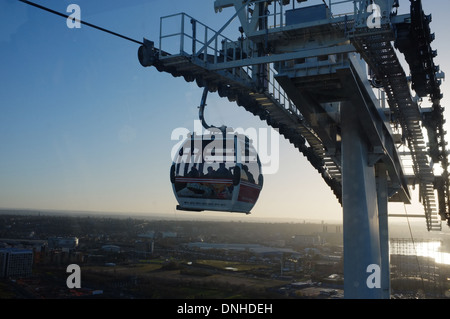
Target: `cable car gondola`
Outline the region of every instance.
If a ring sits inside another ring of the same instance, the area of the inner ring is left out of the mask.
[[[200,107],[199,116],[206,131],[203,135],[190,134],[176,154],[170,170],[170,177],[175,197],[178,201],[177,210],[202,211],[206,210],[232,212],[249,214],[257,201],[263,185],[263,176],[261,172],[261,164],[257,153],[248,137],[234,132],[229,128],[223,126],[219,128],[206,125],[203,115],[208,90],[205,88]]]

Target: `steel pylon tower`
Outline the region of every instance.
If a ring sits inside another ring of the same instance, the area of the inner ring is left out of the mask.
[[[217,12],[230,8],[236,9],[229,21],[219,30],[215,31],[185,13],[162,17],[159,46],[145,39],[137,54],[142,66],[155,66],[159,71],[182,77],[235,102],[276,129],[305,156],[333,191],[343,208],[345,298],[390,298],[388,230],[388,202],[411,203],[410,185],[418,184],[427,230],[441,230],[441,220],[449,220],[449,194],[448,163],[445,138],[443,112],[441,105],[440,80],[444,75],[433,62],[436,52],[430,48],[434,36],[430,31],[431,17],[424,14],[420,0],[410,0],[410,14],[397,15],[399,4],[396,0],[301,1],[277,0],[215,0],[214,7]],[[234,41],[224,35],[228,26],[236,17],[240,23],[240,36]],[[406,56],[411,75],[407,76],[396,49]],[[428,108],[419,107],[418,98],[429,97],[433,105]],[[434,176],[431,162],[443,166],[442,176]],[[408,172],[404,167],[405,157],[412,162],[412,172]],[[402,144],[409,150],[402,155],[397,150]],[[377,96],[376,92],[387,98],[387,105]],[[427,130],[428,142],[422,131],[422,124]],[[180,26],[179,32],[173,32],[173,25]]]

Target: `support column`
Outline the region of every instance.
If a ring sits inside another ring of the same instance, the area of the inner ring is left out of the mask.
[[[378,203],[375,170],[375,166],[369,166],[369,149],[367,139],[364,138],[364,131],[361,126],[358,117],[358,108],[348,101],[341,104],[342,152],[342,180],[343,202],[344,260],[344,298],[349,299],[382,299],[382,290],[372,285],[372,278],[380,279],[381,258],[380,247],[380,227],[378,217]]]
[[[376,164],[377,185],[378,207],[378,212],[380,232],[381,273],[381,279],[382,299],[390,299],[390,263],[389,240],[388,215],[388,196],[387,175],[386,166],[382,163]]]

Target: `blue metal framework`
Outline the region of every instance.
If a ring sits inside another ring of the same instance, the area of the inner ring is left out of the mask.
[[[216,12],[233,6],[235,13],[225,25],[217,32],[184,13],[162,17],[159,48],[146,39],[139,50],[139,60],[143,66],[154,66],[160,71],[183,77],[238,104],[275,128],[299,150],[322,176],[343,206],[345,293],[347,298],[389,298],[389,266],[387,209],[388,201],[410,203],[409,185],[418,184],[428,230],[441,230],[441,220],[449,220],[449,183],[443,112],[441,105],[440,79],[444,76],[432,62],[437,53],[430,48],[434,37],[430,31],[431,17],[424,14],[420,0],[411,0],[411,14],[397,15],[399,4],[396,0],[371,0],[319,1],[310,6],[311,1],[296,1],[236,0],[215,0],[214,5]],[[382,276],[383,289],[372,289],[365,284],[368,265],[380,265]],[[235,18],[239,18],[241,35],[235,41],[224,36],[224,31]],[[396,48],[404,54],[411,70],[411,77],[407,76],[397,56]],[[419,106],[418,99],[429,95],[433,107],[425,109]],[[434,176],[433,164],[440,163],[443,169],[442,176]],[[412,172],[407,172],[404,166],[405,159],[412,161]],[[409,149],[405,155],[396,151],[401,144]],[[387,104],[376,96],[375,92],[387,97]],[[422,130],[422,124],[427,130],[428,142]],[[173,33],[173,25],[180,27]]]

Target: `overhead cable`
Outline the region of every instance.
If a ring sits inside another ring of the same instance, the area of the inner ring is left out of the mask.
[[[38,4],[25,0],[19,0],[19,1],[35,7],[46,11],[62,17],[69,18],[84,25],[91,27],[96,29],[110,34],[127,40],[135,43],[143,45],[143,43],[142,42],[125,36],[117,33],[98,26],[92,24],[78,19],[74,17],[70,17],[70,16],[56,11]]]

